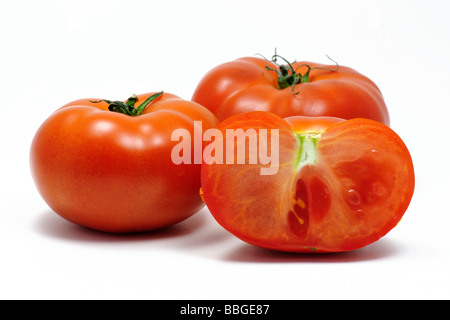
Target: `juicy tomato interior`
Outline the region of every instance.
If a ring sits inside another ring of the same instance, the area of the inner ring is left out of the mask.
[[[324,119],[319,131],[311,131],[310,121],[300,117],[291,117],[285,121],[276,115],[254,112],[243,115],[233,116],[218,126],[225,133],[227,128],[279,129],[279,165],[277,173],[272,175],[260,175],[260,168],[268,165],[256,164],[215,164],[202,166],[202,188],[204,200],[213,216],[223,227],[242,240],[257,246],[283,251],[302,252],[341,252],[363,247],[379,239],[397,225],[409,205],[414,189],[414,172],[410,155],[402,140],[388,127],[373,120],[361,119],[344,120]]]

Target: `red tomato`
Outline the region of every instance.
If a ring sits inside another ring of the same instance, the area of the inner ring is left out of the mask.
[[[389,115],[382,95],[375,83],[365,76],[350,68],[342,66],[332,66],[309,62],[298,62],[281,65],[276,61],[281,57],[275,54],[272,61],[254,57],[246,57],[222,64],[209,71],[200,81],[193,95],[192,100],[205,106],[213,112],[221,121],[234,114],[256,111],[269,111],[282,117],[297,116],[328,116],[346,119],[359,118],[366,118],[375,120],[390,125]]]
[[[278,138],[278,164],[276,174],[261,175],[261,169],[269,166],[260,162],[254,164],[245,163],[237,164],[237,150],[234,159],[223,164],[203,164],[201,173],[203,198],[214,218],[227,230],[242,240],[253,245],[276,250],[294,252],[338,252],[356,249],[372,243],[382,237],[397,225],[408,207],[414,191],[414,173],[413,164],[408,150],[400,137],[387,126],[371,119],[357,119],[345,120],[331,117],[317,118],[297,116],[284,119],[274,114],[266,112],[252,112],[232,116],[217,126],[224,137],[223,144],[225,149],[230,148],[226,143],[226,132],[242,129],[245,134],[250,128],[260,133],[262,128]],[[250,138],[245,151],[245,159],[251,159]],[[270,152],[277,152],[272,141],[268,138]]]
[[[68,104],[54,112],[39,128],[32,143],[30,157],[32,173],[39,192],[50,207],[62,217],[74,223],[98,230],[110,232],[131,232],[146,231],[165,227],[184,220],[200,210],[203,204],[199,195],[200,181],[200,164],[185,164],[175,165],[171,160],[171,151],[176,142],[171,141],[171,134],[174,129],[184,128],[193,134],[193,120],[202,121],[204,130],[217,126],[217,119],[210,111],[196,103],[183,100],[171,93],[134,96],[125,103],[121,102],[103,101],[95,103],[92,99],[81,99]],[[134,116],[110,111],[124,109]],[[150,104],[143,109],[144,101]],[[136,101],[139,107],[134,107]]]

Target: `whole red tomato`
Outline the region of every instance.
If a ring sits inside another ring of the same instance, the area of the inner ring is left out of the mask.
[[[177,142],[171,141],[171,134],[175,129],[184,128],[194,135],[193,121],[202,121],[204,131],[217,125],[217,120],[211,112],[197,103],[184,100],[170,93],[149,94],[133,96],[125,102],[93,99],[83,99],[72,102],[55,111],[39,128],[32,143],[30,157],[32,174],[39,192],[50,207],[62,217],[74,223],[98,230],[110,232],[132,232],[152,230],[168,226],[186,219],[201,209],[203,205],[199,192],[200,184],[200,164],[174,164],[171,160],[171,150]]]
[[[362,118],[349,120],[327,117],[311,117],[295,116],[284,119],[272,113],[256,111],[232,116],[221,123],[217,128],[224,140],[219,144],[224,149],[214,154],[234,154],[221,163],[207,158],[202,166],[202,190],[205,203],[218,223],[235,236],[253,245],[276,250],[295,252],[339,252],[361,248],[379,239],[397,225],[408,207],[414,191],[414,168],[408,149],[398,135],[387,126],[376,121]],[[237,144],[229,146],[228,134],[240,131],[248,142],[240,156]],[[249,163],[257,149],[267,144],[266,151],[258,153],[258,162]],[[276,156],[275,164],[262,159],[268,155]],[[262,174],[268,167],[273,167],[270,173]],[[251,133],[258,134],[257,139],[253,139]],[[251,149],[251,142],[258,144]]]
[[[192,100],[205,106],[213,112],[221,121],[234,114],[256,111],[269,111],[282,117],[297,116],[326,116],[346,119],[359,118],[366,118],[375,120],[390,125],[389,115],[382,95],[375,83],[365,76],[348,67],[333,65],[326,65],[310,62],[298,62],[290,63],[275,53],[271,61],[262,58],[252,57],[246,57],[222,64],[212,69],[202,78],[194,92]],[[277,63],[281,59],[284,64]]]

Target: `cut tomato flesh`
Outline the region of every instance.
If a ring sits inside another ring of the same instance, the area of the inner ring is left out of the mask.
[[[270,128],[272,124],[280,129],[279,169],[276,175],[260,175],[261,165],[225,165],[215,164],[202,167],[202,188],[206,204],[215,218],[223,227],[242,240],[257,246],[283,251],[304,252],[335,252],[353,250],[370,244],[383,236],[397,224],[408,207],[414,188],[414,176],[411,158],[401,139],[389,128],[372,120],[356,119],[336,123],[321,132],[297,132],[268,115],[261,127]],[[242,126],[243,121],[235,122],[231,120],[221,130]]]

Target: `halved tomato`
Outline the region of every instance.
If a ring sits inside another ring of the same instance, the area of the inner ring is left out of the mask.
[[[258,135],[258,145],[262,146],[261,139],[266,139],[268,152],[276,164],[259,161],[255,164],[238,162],[236,146],[234,161],[230,158],[223,164],[218,163],[202,164],[202,189],[204,201],[217,222],[241,240],[260,247],[289,252],[340,252],[360,248],[377,241],[397,225],[408,207],[414,191],[414,170],[412,160],[407,148],[401,139],[392,129],[376,121],[367,119],[354,119],[348,120],[326,117],[316,118],[296,116],[284,119],[274,114],[266,112],[252,112],[233,116],[222,122],[218,127],[223,136],[224,150],[228,148],[226,134],[239,129],[245,133],[249,129],[269,134]],[[245,159],[250,159],[255,149],[250,148],[250,140],[248,138]],[[274,174],[262,174],[262,169],[275,165]]]

